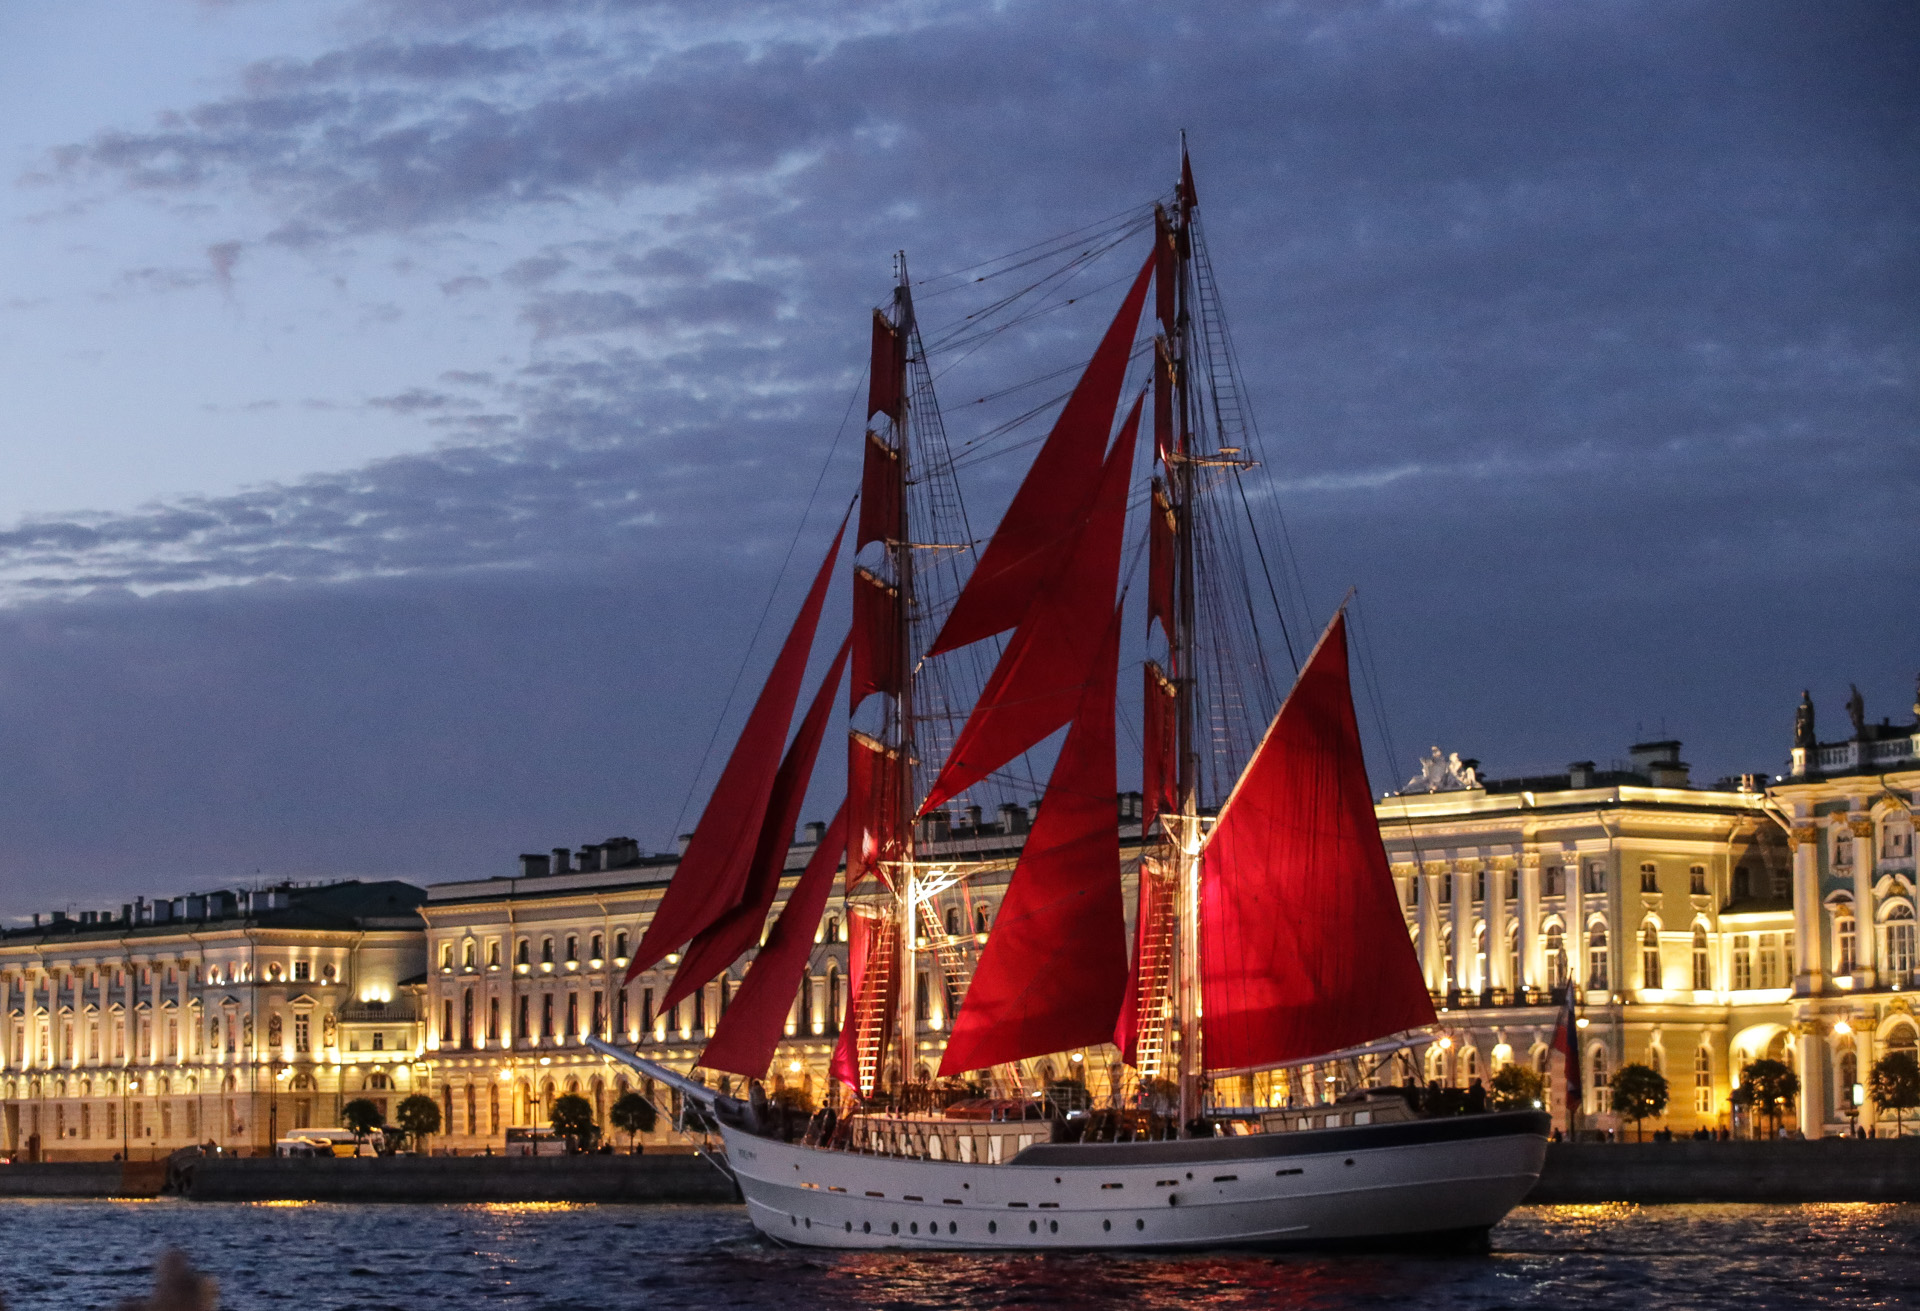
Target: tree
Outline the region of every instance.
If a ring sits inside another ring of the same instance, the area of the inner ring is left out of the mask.
[[[1876,1106],[1883,1110],[1893,1110],[1896,1115],[1896,1134],[1904,1134],[1902,1112],[1920,1107],[1920,1065],[1913,1052],[1895,1051],[1884,1056],[1874,1064],[1870,1073],[1869,1094]]]
[[[1646,1064],[1632,1063],[1620,1067],[1611,1081],[1613,1107],[1616,1112],[1635,1122],[1638,1140],[1644,1119],[1662,1114],[1669,1103],[1669,1086],[1663,1075]]]
[[[1542,1075],[1528,1066],[1509,1062],[1500,1068],[1492,1077],[1489,1088],[1495,1110],[1511,1110],[1528,1109],[1544,1105],[1545,1099],[1545,1081]]]
[[[594,1118],[593,1107],[587,1099],[577,1094],[564,1094],[554,1101],[549,1117],[550,1125],[555,1132],[572,1139],[579,1150],[590,1150],[599,1137],[600,1129]]]
[[[657,1111],[650,1101],[637,1092],[629,1091],[620,1096],[610,1108],[608,1118],[612,1127],[628,1134],[630,1151],[636,1135],[651,1132],[657,1123]]]
[[[413,1143],[416,1151],[424,1146],[425,1137],[441,1131],[441,1113],[438,1105],[433,1098],[423,1094],[415,1093],[402,1100],[396,1110],[396,1123]]]
[[[1776,1136],[1784,1110],[1800,1090],[1800,1079],[1786,1063],[1775,1060],[1763,1059],[1750,1063],[1742,1069],[1741,1086],[1734,1095],[1735,1103],[1748,1106],[1771,1121]]]
[[[379,1105],[370,1099],[358,1098],[347,1102],[342,1108],[341,1115],[343,1126],[354,1132],[357,1141],[363,1139],[384,1126],[384,1114]]]

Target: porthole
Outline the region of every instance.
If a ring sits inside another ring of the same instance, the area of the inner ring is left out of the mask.
[[[871,1222],[863,1222],[862,1228],[862,1232],[870,1234],[871,1232]]]
[[[910,1227],[912,1235],[917,1235],[919,1231],[918,1222],[913,1222]]]
[[[1050,1220],[1049,1225],[1050,1233],[1058,1233],[1058,1222]]]
[[[1037,1233],[1037,1221],[1030,1221],[1029,1228],[1031,1233]]]
[[[850,1233],[852,1232],[851,1220],[845,1222],[845,1232]]]
[[[891,1229],[892,1234],[897,1235],[899,1232],[899,1227],[898,1222],[892,1222]]]
[[[997,1234],[997,1222],[989,1220],[989,1234]]]
[[[1350,1167],[1355,1166],[1355,1160],[1352,1158],[1347,1158],[1344,1162],[1345,1166]]]
[[[1103,1230],[1110,1231],[1112,1227],[1110,1218],[1106,1220],[1103,1220]]]
[[[949,1222],[949,1234],[957,1234],[957,1222]]]
[[[809,1217],[805,1219],[804,1228],[809,1229],[811,1228],[811,1219]]]
[[[1144,1229],[1144,1219],[1136,1219],[1136,1229],[1143,1231]]]
[[[790,1215],[790,1222],[794,1227],[798,1227],[799,1223],[798,1218]]]

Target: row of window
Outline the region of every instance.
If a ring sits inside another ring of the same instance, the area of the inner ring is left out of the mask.
[[[1487,900],[1489,871],[1483,869],[1439,876],[1437,895],[1439,905],[1451,905],[1458,894],[1478,903]],[[1581,869],[1581,889],[1584,895],[1603,896],[1607,889],[1607,870],[1602,862],[1589,862]],[[1568,881],[1567,866],[1551,865],[1541,870],[1541,896],[1548,897],[1563,896]],[[1690,895],[1703,896],[1710,893],[1707,866],[1696,864],[1688,868],[1688,890]],[[1658,866],[1653,862],[1643,862],[1639,867],[1639,888],[1644,893],[1660,893],[1661,887]],[[1737,899],[1757,895],[1750,870],[1745,865],[1736,867],[1733,880],[1733,896]],[[1504,898],[1510,906],[1520,901],[1520,873],[1517,868],[1504,871]],[[1409,905],[1419,905],[1423,878],[1416,877],[1410,880]],[[1776,896],[1785,889],[1775,888]]]
[[[71,993],[81,988],[97,992],[110,987],[122,991],[128,986],[129,970],[95,968],[84,971],[65,970],[46,976],[45,991]],[[329,985],[338,979],[337,966],[330,962],[320,963],[316,976],[314,960],[295,959],[287,962],[272,959],[260,967],[261,976],[269,983],[317,981]],[[141,967],[132,972],[141,989],[152,988],[158,979],[168,987],[178,986],[184,976],[187,984],[197,986],[203,982],[201,966],[196,963],[187,966]],[[204,983],[211,985],[248,983],[254,981],[255,969],[252,963],[237,962],[227,965],[213,963],[206,967]],[[40,986],[32,985],[26,991],[41,991]]]
[[[1795,970],[1791,933],[1731,934],[1733,990],[1789,986]],[[1605,923],[1597,920],[1587,928],[1585,987],[1601,990],[1612,988],[1609,934]],[[1559,988],[1573,981],[1565,928],[1553,921],[1542,930],[1546,987]],[[1640,986],[1647,988],[1667,987],[1658,926],[1647,920],[1640,933]],[[1712,951],[1707,927],[1696,923],[1691,937],[1689,986],[1696,991],[1712,990]],[[1474,931],[1475,956],[1468,986],[1476,992],[1489,986],[1486,927],[1480,924]],[[1440,977],[1445,991],[1457,976],[1452,926],[1443,926],[1440,935]],[[1509,924],[1506,934],[1508,978],[1517,981],[1525,979],[1517,924]],[[1898,950],[1906,965],[1891,964],[1895,952],[1890,951],[1888,969],[1910,969],[1913,950],[1913,923],[1905,920],[1904,948]],[[1844,951],[1851,955],[1850,938]]]

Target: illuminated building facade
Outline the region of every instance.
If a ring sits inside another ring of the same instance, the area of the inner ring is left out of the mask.
[[[424,893],[402,882],[352,882],[201,894],[127,905],[118,913],[58,912],[0,936],[0,1147],[19,1160],[146,1159],[207,1141],[233,1151],[265,1153],[289,1128],[336,1125],[344,1100],[371,1097],[388,1113],[414,1086],[422,1046],[417,997],[426,957],[417,906]]]

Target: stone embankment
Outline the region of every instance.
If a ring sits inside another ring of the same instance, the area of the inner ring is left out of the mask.
[[[1627,1202],[1645,1204],[1693,1203],[1920,1202],[1920,1138],[1893,1140],[1838,1139],[1777,1141],[1552,1144],[1540,1182],[1526,1200],[1528,1204]]]
[[[511,1157],[423,1157],[402,1155],[381,1158],[257,1159],[208,1158],[192,1163],[186,1173],[182,1192],[191,1199],[208,1201],[465,1202],[728,1203],[738,1199],[734,1184],[708,1161],[687,1153],[637,1156]]]
[[[159,1195],[167,1178],[168,1162],[162,1161],[21,1163],[0,1165],[0,1197],[100,1198],[151,1197]]]

